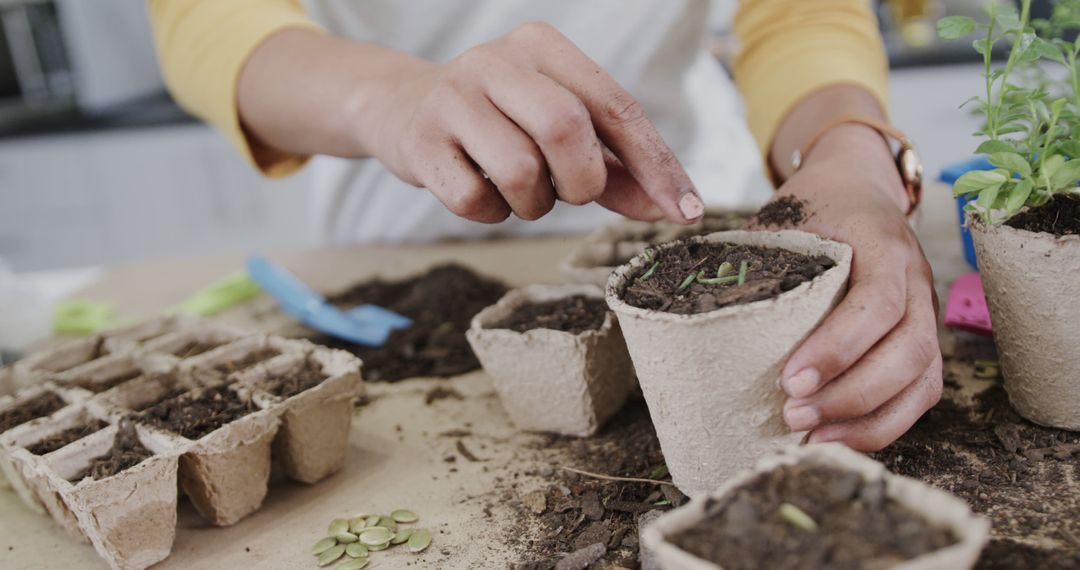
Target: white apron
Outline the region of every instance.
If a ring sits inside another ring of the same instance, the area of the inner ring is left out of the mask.
[[[556,27],[606,70],[640,102],[681,161],[709,206],[744,207],[760,204],[769,196],[768,184],[763,177],[757,148],[743,120],[739,97],[720,65],[703,48],[710,7],[708,0],[304,0],[305,7],[313,18],[336,35],[372,42],[439,62],[446,62],[471,47],[498,37],[529,21],[544,21]],[[531,235],[588,231],[616,216],[596,205],[572,206],[561,202],[543,219],[531,222],[512,217],[499,225],[478,224],[454,216],[430,193],[401,182],[376,161],[318,157],[311,163],[313,186],[312,226],[319,244],[410,242],[494,235]]]

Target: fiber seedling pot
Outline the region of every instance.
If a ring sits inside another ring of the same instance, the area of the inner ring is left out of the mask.
[[[685,505],[661,516],[642,530],[643,548],[654,553],[661,567],[667,570],[722,570],[722,566],[702,559],[684,550],[672,542],[671,538],[697,525],[707,518],[710,504],[724,501],[761,474],[770,472],[782,466],[800,465],[818,465],[857,473],[865,483],[883,482],[885,497],[893,500],[921,517],[931,526],[944,531],[951,531],[956,540],[953,544],[887,567],[891,570],[956,570],[973,567],[989,537],[990,523],[984,517],[973,514],[964,501],[939,489],[916,480],[890,473],[883,465],[840,444],[817,444],[802,447],[792,446],[782,453],[761,459],[752,470],[748,470],[729,480],[707,496],[696,497]]]
[[[274,455],[290,478],[305,483],[313,484],[339,471],[344,465],[356,400],[364,391],[360,360],[345,351],[312,348],[308,354],[290,355],[279,357],[240,375],[240,381],[257,389],[256,401],[266,406],[281,407],[281,427],[273,444]],[[281,381],[296,375],[317,375],[307,380],[291,378],[302,383],[286,390]],[[318,382],[311,387],[305,386],[311,382]]]
[[[827,256],[837,264],[819,276],[773,298],[690,315],[653,311],[631,306],[622,299],[625,289],[648,262],[643,254],[615,271],[609,280],[605,297],[618,318],[673,481],[689,497],[708,493],[733,474],[752,465],[759,456],[785,444],[799,441],[805,434],[790,432],[782,419],[783,394],[779,386],[780,373],[790,354],[823,320],[845,293],[852,256],[851,247],[800,231],[750,232],[742,230],[716,233],[690,239],[703,242],[728,243],[784,249],[811,256]],[[670,248],[670,244],[658,246],[658,251]]]
[[[1080,431],[1080,351],[1076,340],[1080,337],[1080,305],[1076,299],[1080,274],[1080,236],[1057,237],[1047,233],[1038,233],[1002,225],[986,225],[974,216],[969,216],[968,222],[974,241],[1006,390],[1013,406],[1022,416],[1041,425]]]
[[[612,313],[608,312],[600,328],[575,334],[559,330],[540,328],[519,332],[488,327],[505,319],[524,305],[556,300],[578,295],[599,299],[603,298],[602,290],[592,285],[534,285],[509,292],[494,305],[483,310],[473,318],[467,337],[483,368],[492,378],[499,397],[511,420],[519,429],[577,436],[591,436],[624,404],[632,386],[633,370],[618,323]]]
[[[0,397],[0,417],[4,417],[25,405],[31,405],[35,402],[47,398],[54,404],[47,408],[40,408],[39,412],[45,413],[27,415],[23,417],[26,421],[0,432],[0,470],[6,485],[14,489],[19,497],[26,506],[35,512],[44,513],[44,507],[28,480],[20,464],[13,459],[13,455],[18,448],[14,438],[21,432],[48,421],[48,417],[63,410],[71,402],[61,392],[51,385],[30,387],[12,396]]]
[[[49,489],[63,499],[61,503],[77,520],[80,529],[89,539],[100,556],[115,570],[142,570],[164,559],[170,555],[175,534],[177,503],[177,455],[167,446],[157,445],[144,431],[137,428],[140,440],[154,455],[119,473],[99,480],[87,478],[74,482],[67,480],[83,470],[90,459],[107,452],[111,447],[118,427],[112,426],[81,440],[79,445],[69,446],[49,455],[46,461],[39,463],[38,475],[48,481]]]

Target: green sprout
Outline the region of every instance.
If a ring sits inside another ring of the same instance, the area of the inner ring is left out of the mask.
[[[659,265],[659,261],[652,263],[648,270],[639,278],[639,281],[644,281],[650,278],[655,272]]]
[[[679,292],[687,288],[698,278],[704,273],[702,271],[697,273],[692,273],[685,278],[682,282],[678,288]]]
[[[748,270],[748,262],[745,260],[741,262],[738,275],[737,276],[737,284],[740,286],[745,283]]]
[[[790,503],[785,502],[780,505],[780,516],[787,522],[799,528],[808,532],[816,532],[818,529],[818,524],[807,513],[796,506]]]
[[[734,270],[733,265],[729,262],[725,260],[718,268],[716,275],[717,278],[725,277],[731,274]]]

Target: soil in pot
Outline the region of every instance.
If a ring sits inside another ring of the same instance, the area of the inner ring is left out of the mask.
[[[95,379],[77,378],[70,382],[74,385],[94,393],[100,393],[141,376],[142,372],[138,369],[135,369],[123,372],[107,378],[99,380]]]
[[[586,439],[552,435],[543,435],[536,451],[553,466],[538,472],[524,473],[548,478],[550,482],[542,488],[527,495],[506,497],[504,502],[516,508],[516,519],[507,539],[531,554],[512,567],[519,570],[551,570],[566,554],[580,551],[598,543],[604,543],[605,552],[591,567],[616,567],[635,568],[639,567],[638,516],[654,509],[666,510],[684,503],[687,499],[673,487],[644,483],[606,480],[582,476],[557,468],[563,465],[600,474],[648,479],[668,480],[667,470],[647,408],[642,400],[627,404],[596,436]]]
[[[279,350],[273,348],[265,347],[252,352],[239,359],[218,364],[213,367],[214,370],[223,374],[229,374],[247,369],[282,354]]]
[[[992,525],[991,541],[975,567],[980,570],[1020,570],[1024,569],[1061,570],[1080,568],[1080,521],[1075,517],[1080,507],[1080,433],[1039,426],[1023,419],[1009,405],[1006,392],[1000,384],[977,381],[988,386],[972,399],[961,394],[959,381],[972,382],[959,374],[967,375],[970,367],[947,358],[943,400],[929,411],[898,441],[874,456],[893,472],[921,480],[958,495],[970,504],[973,510],[990,518]]]
[[[1011,227],[1034,232],[1048,233],[1057,236],[1080,235],[1080,199],[1067,196],[1059,196],[1051,202],[1041,207],[1027,210],[1009,219],[1005,224]]]
[[[722,565],[727,570],[748,570],[761,568],[814,570],[818,569],[855,570],[867,567],[885,568],[956,543],[957,539],[949,530],[935,527],[920,515],[886,496],[884,481],[867,482],[857,472],[818,465],[790,465],[763,473],[723,499],[708,499],[705,504],[707,517],[692,527],[667,538],[676,546],[702,559]]]
[[[0,414],[0,434],[35,419],[47,416],[63,408],[66,404],[60,397],[48,391]]]
[[[103,479],[120,473],[137,465],[153,455],[139,440],[133,423],[125,421],[121,423],[114,440],[112,448],[105,454],[93,459],[85,470],[70,478],[71,482],[77,483],[87,477],[97,480]]]
[[[337,306],[346,308],[368,303],[378,305],[413,319],[412,327],[393,332],[383,347],[364,347],[323,336],[311,339],[321,344],[350,351],[364,361],[364,380],[369,381],[393,381],[422,376],[446,377],[465,373],[480,368],[465,336],[473,316],[484,308],[497,302],[508,289],[503,283],[480,276],[459,264],[437,266],[425,274],[401,281],[375,280],[361,283],[329,299]]]
[[[226,343],[211,341],[191,340],[170,353],[182,359],[193,357],[209,351],[221,346]]]
[[[791,195],[782,197],[763,206],[755,216],[753,221],[762,226],[772,228],[784,227],[789,228],[797,226],[812,215],[806,210],[805,202]]]
[[[782,249],[738,244],[714,243],[683,240],[668,248],[655,252],[653,263],[644,265],[624,292],[623,297],[628,304],[644,309],[681,314],[694,314],[707,312],[727,306],[749,303],[775,297],[817,277],[836,264],[826,256],[809,256]],[[741,285],[738,277],[745,262],[746,271]]]
[[[89,421],[67,429],[37,442],[26,447],[27,451],[34,455],[41,456],[48,454],[76,441],[94,433],[106,427],[106,423],[97,419],[93,419]]]
[[[155,373],[149,375],[149,379],[157,382],[166,387],[170,388],[159,396],[132,405],[130,409],[135,412],[143,412],[158,405],[165,401],[174,399],[188,392],[188,389],[178,386],[178,381],[174,375],[170,373]]]
[[[487,327],[493,329],[508,329],[520,332],[541,328],[563,331],[576,335],[589,330],[597,330],[602,326],[608,309],[604,299],[589,297],[582,295],[576,295],[568,297],[539,303],[524,304],[506,318]]]
[[[230,384],[222,384],[205,390],[164,401],[142,412],[141,419],[144,423],[169,431],[191,440],[197,440],[221,427],[259,410],[253,403],[242,398],[230,389]]]
[[[260,388],[276,396],[286,399],[316,386],[328,378],[320,365],[309,358],[306,358],[291,369],[280,373],[269,375],[258,383]]]

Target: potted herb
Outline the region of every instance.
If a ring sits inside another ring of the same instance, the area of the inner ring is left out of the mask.
[[[605,304],[602,290],[592,285],[534,285],[510,291],[497,303],[475,315],[467,336],[484,369],[492,378],[499,397],[511,420],[521,429],[579,436],[592,435],[624,404],[633,386],[634,373],[618,323]]]
[[[1019,11],[995,2],[988,3],[989,22],[979,23],[967,17],[947,17],[938,23],[939,34],[946,39],[957,39],[978,32],[974,45],[985,61],[985,93],[969,100],[984,119],[976,152],[988,154],[994,170],[970,171],[955,180],[954,194],[972,199],[966,220],[971,230],[992,319],[995,340],[1010,401],[1021,415],[1042,425],[1080,430],[1080,351],[1076,351],[1076,339],[1080,334],[1080,305],[1074,301],[1080,269],[1080,100],[1080,42],[1061,39],[1062,31],[1080,28],[1080,2],[1061,2],[1055,6],[1051,19],[1035,21],[1030,18],[1031,0],[1022,0]],[[1008,58],[1002,67],[993,67],[990,52],[998,44],[1009,45]],[[1059,81],[1043,70],[1050,66],[1062,67]]]
[[[852,255],[850,247],[803,232],[788,230],[776,232],[730,231],[695,237],[651,248],[611,274],[605,297],[618,318],[673,481],[685,493],[692,496],[710,492],[733,473],[748,467],[768,449],[801,439],[803,434],[791,433],[782,420],[783,394],[779,387],[780,372],[789,355],[825,317],[845,293]]]
[[[972,568],[989,536],[989,521],[972,513],[965,501],[924,483],[888,472],[883,465],[837,443],[792,447],[781,454],[761,459],[754,468],[733,478],[716,490],[656,519],[642,530],[644,548],[655,555],[660,567],[669,570],[735,570],[764,568],[812,570],[822,568],[889,568],[909,570],[948,570]]]

